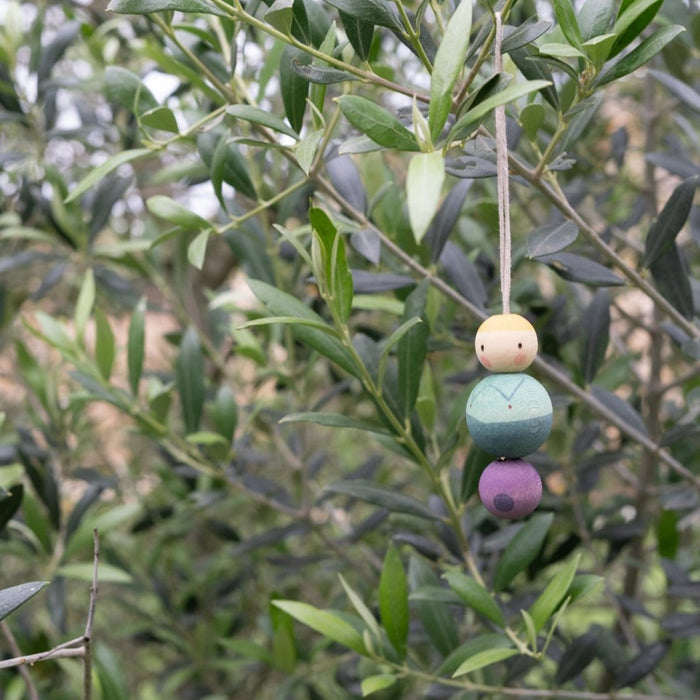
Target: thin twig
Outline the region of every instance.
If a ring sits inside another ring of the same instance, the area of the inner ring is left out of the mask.
[[[18,657],[22,656],[21,650],[11,629],[4,619],[0,624],[1,629],[13,656]],[[19,672],[25,683],[30,700],[39,700],[39,693],[28,670],[25,666],[19,666]]]
[[[93,529],[93,576],[90,591],[90,598],[89,607],[84,636],[84,700],[91,700],[92,696],[92,659],[93,649],[92,644],[93,628],[98,590],[99,548],[99,538],[98,529]]]

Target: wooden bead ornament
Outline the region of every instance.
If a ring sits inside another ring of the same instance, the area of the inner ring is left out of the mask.
[[[530,463],[520,459],[492,461],[484,470],[480,479],[478,488],[480,497],[487,510],[495,516],[507,519],[515,519],[525,517],[534,511],[540,501],[542,493],[542,483],[538,473]]]
[[[481,476],[478,489],[482,502],[488,511],[498,517],[509,519],[526,517],[538,506],[542,493],[542,482],[535,468],[521,458],[538,449],[547,438],[552,426],[552,402],[546,390],[536,379],[522,373],[535,359],[538,349],[537,335],[531,323],[520,315],[510,313],[511,251],[509,204],[509,169],[504,106],[498,106],[495,112],[501,293],[503,301],[503,313],[489,317],[480,326],[475,337],[475,350],[479,362],[493,373],[481,380],[468,397],[466,407],[466,421],[475,445],[498,458],[486,467]],[[497,73],[502,71],[501,43],[503,31],[500,12],[496,12],[495,52]]]
[[[548,437],[552,426],[552,403],[546,390],[537,380],[523,373],[490,374],[479,382],[468,397],[466,408],[466,421],[473,440],[483,450],[499,458],[519,458],[536,451]]]

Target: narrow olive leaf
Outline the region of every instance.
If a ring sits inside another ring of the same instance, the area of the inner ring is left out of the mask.
[[[295,62],[300,65],[308,64],[312,61],[310,56],[302,51],[288,46],[284,50],[280,63],[280,88],[285,114],[295,134],[296,139],[303,126],[305,112],[307,107],[307,100],[309,93],[309,81],[300,75],[293,67]]]
[[[474,671],[504,660],[516,655],[520,653],[515,649],[507,649],[497,648],[480,652],[463,662],[451,676],[456,677],[467,674]]]
[[[409,328],[399,340],[397,349],[399,405],[404,418],[410,416],[417,400],[423,368],[428,349],[429,325],[426,313],[427,294],[428,290],[427,282],[423,281],[407,298],[404,307],[403,320],[405,324],[418,317],[422,322]]]
[[[506,547],[499,560],[494,577],[494,590],[499,591],[504,589],[510,584],[517,574],[524,570],[535,558],[541,549],[554,517],[552,513],[543,513],[534,516],[528,520]]]
[[[420,243],[426,233],[439,205],[445,173],[443,155],[438,151],[416,154],[409,163],[406,181],[406,189],[409,218],[416,242]]]
[[[682,102],[696,112],[700,114],[700,93],[685,82],[667,73],[654,69],[649,69],[649,74],[661,83]]]
[[[374,26],[373,22],[352,16],[340,10],[339,15],[348,40],[359,58],[364,62],[369,58],[374,32]]]
[[[295,316],[324,324],[323,319],[303,303],[293,296],[259,280],[249,280],[248,284],[255,295],[267,308],[273,314],[279,316]],[[337,364],[351,375],[357,377],[360,373],[351,355],[338,339],[323,331],[298,325],[293,327],[293,332],[299,340]]]
[[[74,320],[77,340],[81,344],[83,344],[85,328],[93,309],[95,301],[96,293],[95,279],[93,269],[89,268],[84,276],[76,303],[74,314]]]
[[[412,317],[400,325],[386,340],[383,345],[377,376],[380,387],[386,370],[386,364],[390,354],[395,345],[400,342],[413,327],[423,322],[421,318],[417,317]]]
[[[218,8],[214,3],[207,0],[111,0],[107,8],[107,10],[123,14],[135,14],[140,15],[168,11],[178,11],[186,13],[199,13],[215,15],[223,17],[228,16],[225,12]]]
[[[272,605],[282,610],[295,619],[331,640],[336,642],[362,655],[368,654],[359,631],[343,617],[332,611],[319,609],[309,604],[301,602],[288,600],[273,600]]]
[[[542,256],[556,253],[564,249],[570,245],[576,240],[578,233],[578,227],[571,221],[568,220],[563,223],[543,226],[534,230],[528,235],[527,242],[527,250],[529,258],[538,258]]]
[[[537,260],[547,265],[561,277],[569,281],[585,283],[591,286],[620,286],[625,284],[625,280],[608,268],[592,260],[575,254],[559,252],[554,254],[539,256]]]
[[[137,394],[143,368],[145,345],[145,321],[146,301],[143,297],[138,303],[133,311],[128,333],[127,350],[127,361],[129,381],[132,392],[135,396]]]
[[[271,316],[251,320],[237,327],[239,330],[256,327],[278,324],[297,326],[302,326],[315,329],[334,337],[339,338],[337,331],[322,320],[318,321],[305,318],[290,316]]]
[[[429,111],[428,118],[431,136],[434,142],[438,139],[452,107],[452,91],[456,81],[464,65],[470,38],[472,19],[472,1],[466,1],[459,3],[448,23],[436,54],[431,75],[431,87]]]
[[[329,67],[306,65],[300,62],[296,57],[291,60],[291,66],[294,71],[305,80],[309,82],[322,85],[326,85],[359,80],[359,77],[345,71]]]
[[[427,634],[437,651],[446,657],[459,645],[459,638],[453,614],[444,604],[438,602],[419,600],[414,600],[413,605]],[[439,581],[430,566],[423,560],[417,557],[411,557],[409,564],[409,584],[412,591],[418,590],[427,586],[439,586]]]
[[[67,204],[75,200],[100,181],[101,179],[121,166],[149,155],[152,153],[151,149],[145,148],[139,148],[120,152],[110,157],[93,170],[71,190],[65,202]]]
[[[412,132],[405,127],[401,121],[385,109],[371,101],[355,95],[345,95],[337,98],[337,100],[342,112],[349,122],[379,145],[384,147],[407,151],[416,151],[420,149]]]
[[[647,436],[647,429],[645,424],[639,413],[625,400],[608,390],[598,386],[592,385],[591,392],[593,396],[626,423],[641,433]]]
[[[238,407],[233,393],[228,386],[222,385],[218,391],[212,409],[212,418],[219,434],[225,438],[230,445],[233,440],[238,418]]]
[[[539,632],[564,599],[571,585],[580,561],[580,552],[572,560],[553,577],[528,611],[534,625],[536,632]]]
[[[600,70],[606,61],[610,53],[610,49],[616,38],[616,34],[603,34],[603,35],[595,37],[585,42],[582,46],[586,54],[595,67],[596,71]]]
[[[287,36],[291,35],[292,26],[294,18],[293,8],[294,0],[275,0],[264,16],[264,20]]]
[[[0,621],[2,621],[18,608],[34,596],[49,583],[45,581],[36,581],[21,584],[0,590]]]
[[[473,442],[466,457],[463,466],[460,493],[462,503],[465,502],[476,492],[480,477],[484,469],[492,460],[492,456],[480,448]]]
[[[190,264],[197,269],[201,270],[205,260],[207,247],[212,230],[211,229],[207,229],[201,232],[189,243],[187,250],[187,257]]]
[[[513,642],[505,634],[499,633],[486,633],[471,639],[458,647],[450,653],[437,670],[436,675],[441,676],[451,676],[463,662],[482,652],[498,648],[505,649],[513,649]]]
[[[152,93],[142,82],[139,76],[120,66],[109,66],[105,69],[104,78],[104,85],[105,95],[110,102],[116,103],[138,116],[158,108],[158,103]]]
[[[394,489],[376,484],[375,482],[358,479],[344,482],[336,482],[327,486],[325,490],[332,493],[336,493],[367,502],[394,512],[402,513],[429,520],[439,520],[440,518],[421,502],[417,500],[399,493]]]
[[[451,131],[447,142],[460,140],[469,136],[473,126],[476,122],[499,106],[504,105],[531,93],[545,88],[551,85],[551,81],[543,80],[530,80],[526,82],[510,85],[503,90],[481,102],[473,108],[466,112],[457,122]]]
[[[577,20],[584,42],[606,33],[610,25],[615,12],[615,4],[607,0],[586,0],[578,13]]]
[[[645,648],[636,656],[626,662],[624,668],[615,679],[615,688],[621,688],[633,685],[651,673],[663,660],[671,646],[671,640],[664,640],[650,645]]]
[[[532,649],[537,649],[537,630],[530,614],[521,608],[520,613],[524,623],[527,636],[528,643]]]
[[[451,589],[470,607],[489,620],[501,627],[505,627],[505,618],[501,609],[493,598],[485,588],[474,580],[458,571],[455,570],[446,572],[443,577],[448,583]]]
[[[396,32],[404,32],[404,27],[392,3],[386,2],[382,0],[323,0],[328,4],[336,8],[346,15],[363,21],[369,23],[386,27]]]
[[[610,58],[615,56],[641,35],[642,31],[646,28],[656,15],[664,0],[634,0],[627,2],[622,2],[612,30],[618,37],[610,53]]]
[[[343,576],[339,573],[339,578],[346,594],[355,609],[376,641],[380,639],[380,632],[378,622],[374,615],[359,595],[347,582]]]
[[[653,280],[661,293],[685,318],[692,319],[694,314],[694,301],[692,289],[689,277],[678,248],[674,242],[670,250],[653,262],[649,267]]]
[[[582,36],[573,7],[569,0],[554,0],[554,9],[556,18],[560,28],[564,36],[573,47],[580,47],[582,42]]]
[[[361,683],[361,687],[362,697],[366,697],[374,693],[390,687],[396,683],[397,677],[391,674],[376,674],[363,679]]]
[[[8,523],[18,510],[22,502],[24,493],[24,486],[20,483],[11,487],[9,491],[0,499],[0,534],[4,529]]]
[[[593,629],[573,640],[565,649],[559,661],[555,678],[556,685],[560,685],[578,676],[594,659],[596,655],[598,635],[597,629]]]
[[[676,238],[688,219],[692,206],[696,190],[700,182],[700,177],[694,176],[685,180],[675,188],[662,210],[652,224],[645,240],[645,248],[642,265],[647,268],[659,258],[671,249]]]
[[[504,27],[504,36],[502,46],[502,53],[508,53],[533,42],[552,27],[552,23],[547,21],[538,21],[536,17],[532,17],[517,27],[512,27],[508,26]]]
[[[401,659],[405,658],[406,652],[406,644],[409,628],[408,586],[406,573],[397,548],[390,543],[385,556],[381,573],[378,593],[381,621],[388,637]]]
[[[543,80],[551,83],[546,87],[542,88],[541,92],[544,99],[558,112],[560,108],[558,92],[553,80],[551,67],[539,57],[539,52],[535,50],[532,46],[526,46],[509,52],[511,58],[525,78],[529,80]]]
[[[156,195],[149,198],[146,203],[148,210],[153,214],[175,225],[194,230],[200,230],[210,226],[208,221],[194,212],[189,208],[164,195]]]
[[[568,591],[569,597],[572,603],[588,594],[597,587],[604,582],[603,577],[591,574],[576,575]]]
[[[466,198],[467,194],[473,183],[471,179],[461,179],[456,185],[452,186],[432,220],[425,237],[431,252],[431,259],[433,263],[438,260],[451,233],[458,219]]]
[[[337,312],[342,321],[347,321],[352,309],[353,287],[353,278],[348,265],[346,257],[345,243],[337,228],[324,211],[318,208],[312,208],[309,212],[309,217],[313,232],[321,244],[323,249],[324,274],[329,296],[326,300]],[[317,274],[321,271],[315,270]]]
[[[679,25],[670,25],[661,28],[648,37],[638,46],[609,68],[602,72],[594,82],[593,86],[598,87],[614,81],[636,70],[649,61],[679,34],[685,29]]]
[[[179,133],[179,129],[176,117],[170,108],[163,106],[159,106],[147,111],[140,116],[140,121],[141,125],[153,128],[170,133]]]
[[[563,152],[576,144],[596,114],[602,102],[603,97],[602,93],[597,93],[584,100],[566,113],[564,117],[566,124],[566,131],[562,140],[556,150],[557,154]]]
[[[175,365],[175,374],[176,384],[180,397],[185,428],[188,433],[192,433],[198,430],[200,422],[204,400],[204,361],[198,333],[195,327],[191,326],[185,331],[181,341],[179,353]]]
[[[610,317],[610,307],[611,299],[608,290],[601,289],[596,292],[591,302],[584,312],[582,330],[583,340],[581,348],[581,370],[583,381],[587,384],[591,383],[604,361],[609,341]]]
[[[262,109],[248,105],[238,104],[227,107],[227,114],[235,118],[266,127],[297,140],[299,135],[276,115]]]
[[[300,412],[287,415],[280,420],[280,423],[312,423],[328,427],[349,429],[375,433],[379,435],[388,436],[388,432],[381,424],[351,417],[344,414],[321,412]]]
[[[98,306],[94,311],[95,325],[95,358],[98,369],[101,375],[105,380],[109,380],[113,369],[116,352],[115,338],[109,321],[107,317]]]

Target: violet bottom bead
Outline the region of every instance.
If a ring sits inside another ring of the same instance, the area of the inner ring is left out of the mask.
[[[494,460],[484,470],[480,478],[478,490],[482,502],[489,512],[498,517],[508,519],[515,519],[522,518],[532,513],[541,500],[542,490],[542,484],[539,474],[531,464],[521,459]]]

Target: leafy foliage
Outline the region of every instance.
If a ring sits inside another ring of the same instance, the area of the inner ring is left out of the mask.
[[[90,579],[93,528],[101,532],[103,571],[95,630],[95,695],[105,698],[270,697],[458,697],[565,687],[568,698],[634,687],[637,695],[690,697],[696,687],[697,622],[698,402],[698,142],[698,31],[690,8],[675,0],[503,2],[505,70],[494,71],[494,15],[489,2],[112,0],[106,13],[97,4],[1,2],[0,51],[0,229],[4,406],[0,451],[0,604],[14,611],[44,584],[13,584],[39,577],[52,581],[39,614],[36,601],[6,621],[26,654],[82,633],[78,619]],[[544,478],[542,507],[524,523],[496,523],[478,501],[476,484],[489,458],[472,444],[464,426],[464,399],[481,373],[471,346],[481,318],[500,311],[493,113],[500,105],[508,114],[514,244],[512,305],[537,327],[541,350],[532,371],[551,391],[555,408],[554,430],[543,450],[530,458]],[[66,661],[29,671],[44,698],[79,697],[82,687]],[[23,697],[25,679],[3,669],[0,696]]]

